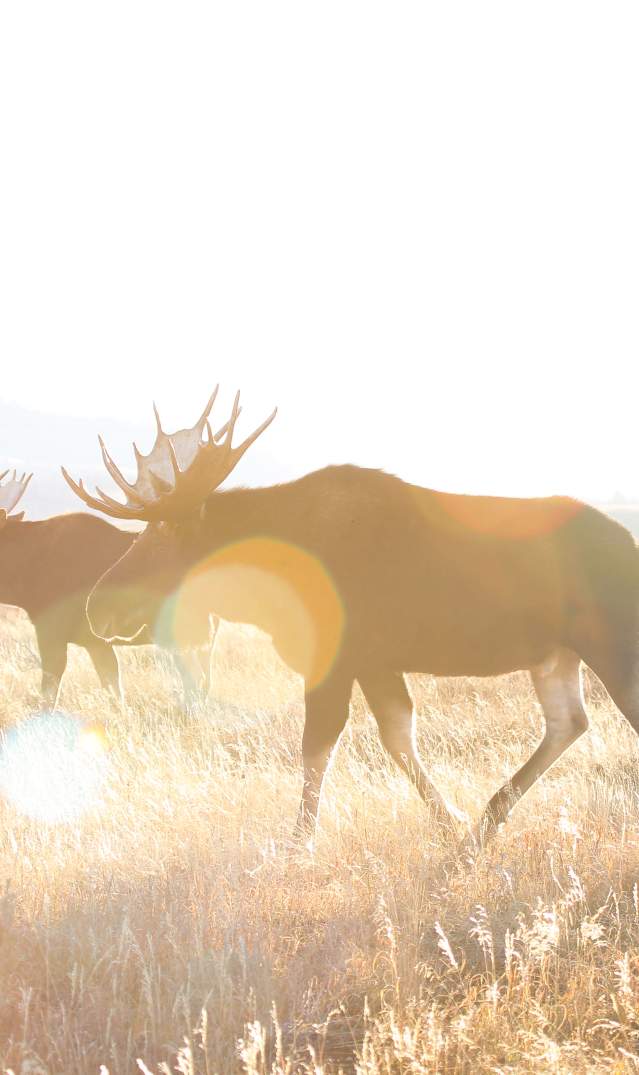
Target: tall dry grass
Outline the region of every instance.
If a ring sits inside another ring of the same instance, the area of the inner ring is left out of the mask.
[[[0,805],[0,1071],[36,1075],[310,1072],[406,1073],[633,1072],[639,1069],[639,825],[636,739],[599,687],[589,689],[592,729],[533,790],[489,848],[470,858],[457,855],[458,833],[438,828],[404,778],[388,764],[359,694],[328,780],[315,850],[295,848],[290,839],[300,788],[301,686],[257,633],[224,627],[216,656],[214,698],[195,714],[180,714],[173,671],[153,650],[126,651],[122,659],[128,702],[121,712],[100,689],[84,653],[74,650],[61,701],[66,709],[108,724],[111,764],[101,803],[73,824],[47,825],[21,817],[8,803]],[[473,816],[539,737],[541,714],[524,675],[485,682],[412,678],[422,754],[438,787]],[[37,670],[29,624],[17,613],[5,613],[0,623],[0,707],[5,727],[23,718],[34,705]]]

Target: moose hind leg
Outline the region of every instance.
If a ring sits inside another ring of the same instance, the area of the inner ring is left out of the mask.
[[[584,705],[581,678],[581,661],[576,653],[567,649],[557,649],[544,663],[530,670],[537,695],[543,710],[545,721],[545,732],[542,740],[532,755],[513,776],[491,799],[479,823],[478,836],[490,835],[507,817],[513,807],[519,800],[575,740],[581,736],[588,726],[588,720]]]
[[[323,781],[336,745],[348,718],[350,697],[354,680],[350,675],[338,679],[332,678],[317,688],[306,693],[306,716],[302,742],[304,777],[302,796],[296,824],[296,835],[312,835],[316,823]]]
[[[397,765],[408,775],[424,801],[431,804],[439,819],[449,821],[451,816],[458,821],[466,821],[464,814],[441,796],[428,777],[418,752],[415,736],[415,715],[413,705],[402,674],[393,672],[378,673],[357,677],[367,702],[378,724],[381,739],[384,746]]]
[[[615,655],[616,659],[612,667],[610,662],[597,662],[590,665],[596,673],[620,711],[627,720],[637,735],[639,735],[639,637],[632,645],[625,648],[620,644]]]

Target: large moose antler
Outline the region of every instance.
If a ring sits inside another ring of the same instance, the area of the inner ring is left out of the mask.
[[[0,524],[4,522],[16,506],[23,495],[32,477],[32,474],[27,475],[25,471],[19,478],[15,468],[9,480],[2,485],[3,480],[9,473],[9,469],[0,474]]]
[[[217,385],[200,417],[193,427],[168,434],[163,430],[157,407],[153,404],[157,427],[156,439],[150,453],[146,456],[133,444],[138,473],[134,483],[128,482],[112,459],[100,435],[99,440],[103,460],[108,473],[126,496],[126,503],[113,499],[96,486],[97,497],[85,490],[82,480],[76,483],[62,466],[62,472],[66,481],[83,502],[90,507],[114,518],[147,521],[175,520],[198,506],[232,471],[248,448],[274,419],[277,409],[237,447],[232,446],[234,427],[241,410],[239,403],[240,392],[236,394],[230,419],[214,435],[208,420],[219,389]]]

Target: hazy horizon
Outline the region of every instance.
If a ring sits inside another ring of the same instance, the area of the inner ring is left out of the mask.
[[[64,464],[76,478],[81,477],[90,488],[97,484],[117,493],[116,487],[104,470],[98,446],[98,432],[104,435],[110,450],[125,474],[132,477],[135,472],[132,441],[136,441],[143,452],[149,450],[156,434],[152,412],[137,423],[107,415],[88,417],[55,414],[9,403],[0,397],[0,469],[15,468],[35,473],[22,503],[28,518],[38,518],[61,512],[86,509],[62,479],[59,465]],[[259,441],[251,452],[246,455],[228,481],[228,486],[273,484],[299,476],[307,470],[300,462],[275,456],[264,441]],[[617,517],[637,533],[639,521],[632,510],[639,504],[639,492],[621,489],[612,482],[609,490],[581,493],[579,497],[587,502],[621,510]],[[436,487],[425,474],[419,484]],[[572,490],[556,489],[556,493],[572,494]],[[626,507],[630,509],[630,516],[625,518],[622,511]],[[187,415],[182,424],[190,423],[193,415]],[[333,462],[353,462],[347,458]],[[169,432],[175,427],[164,424]]]
[[[440,488],[517,495],[567,492],[584,497],[638,489],[636,413],[639,324],[636,320],[639,146],[633,137],[639,73],[635,58],[637,12],[567,5],[536,12],[506,4],[455,8],[268,5],[193,7],[188,18],[172,7],[116,3],[106,15],[78,3],[38,7],[37,32],[28,6],[14,5],[2,13],[0,88],[8,106],[0,117],[5,160],[0,186],[5,215],[0,255],[2,394],[7,400],[56,415],[113,415],[146,427],[153,397],[172,428],[189,423],[219,380],[222,416],[241,387],[247,429],[280,406],[262,450],[306,470],[347,459]]]

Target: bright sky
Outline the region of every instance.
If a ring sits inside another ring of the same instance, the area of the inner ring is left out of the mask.
[[[52,412],[138,417],[156,397],[169,426],[191,423],[217,380],[225,387],[221,417],[237,386],[243,390],[245,428],[280,405],[279,417],[264,438],[274,456],[309,468],[338,460],[381,466],[424,484],[461,490],[527,494],[561,491],[590,496],[639,490],[638,398],[639,318],[639,9],[635,3],[432,3],[280,2],[29,2],[0,6],[0,304],[0,396]]]

